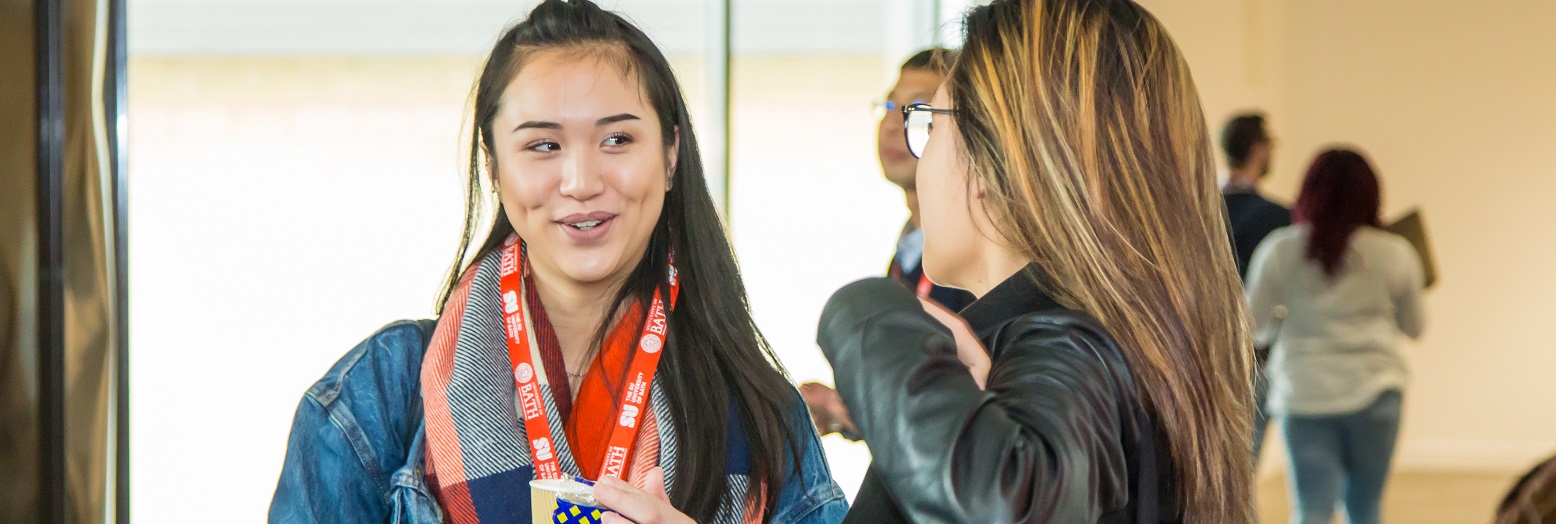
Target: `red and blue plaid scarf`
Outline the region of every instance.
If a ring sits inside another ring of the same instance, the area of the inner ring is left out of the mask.
[[[427,474],[446,521],[456,524],[528,524],[530,519],[529,482],[535,475],[523,421],[517,409],[516,392],[502,327],[497,256],[487,256],[468,270],[445,306],[424,359],[421,378],[427,433]],[[664,468],[666,489],[673,485],[677,450],[675,437],[664,389],[658,380],[651,387],[649,407],[635,445],[633,462],[625,480],[636,485],[648,470],[656,466]],[[580,475],[546,373],[539,373],[540,383],[559,463],[565,474]],[[760,520],[763,508],[747,504],[746,491],[750,481],[742,475],[731,475],[729,492],[716,522],[737,523]],[[539,343],[530,344],[538,354]],[[534,317],[526,303],[526,314]]]

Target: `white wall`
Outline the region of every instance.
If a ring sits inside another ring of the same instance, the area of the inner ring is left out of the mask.
[[[751,299],[754,317],[797,383],[816,381],[831,384],[831,370],[816,345],[816,329],[824,303],[837,288],[861,278],[884,275],[907,215],[901,190],[884,179],[875,153],[877,120],[870,103],[883,96],[894,79],[883,74],[883,63],[901,62],[895,57],[860,55],[744,58],[736,63],[734,93],[737,106],[732,138],[731,228]],[[833,435],[824,439],[834,475],[851,498],[869,465],[868,448]]]
[[[133,505],[136,521],[197,522],[214,513],[252,522],[265,512],[280,466],[293,411],[304,390],[360,339],[393,319],[430,317],[440,277],[450,261],[460,225],[461,118],[478,58],[137,58],[130,63],[130,252]],[[883,273],[905,214],[900,192],[882,179],[874,155],[874,116],[869,104],[885,91],[884,57],[743,58],[736,63],[735,142],[732,227],[759,324],[796,380],[830,380],[830,372],[813,341],[821,306],[833,290],[854,279]],[[869,462],[865,447],[830,436],[825,443],[840,482],[851,495]]]
[[[475,62],[436,60],[262,60],[134,61],[130,64],[129,233],[133,519],[143,522],[261,521],[275,487],[293,411],[304,390],[358,341],[389,320],[430,317],[440,275],[451,261],[460,226],[459,126]]]
[[[138,0],[128,3],[128,44],[131,53],[146,56],[316,56],[321,54],[381,56],[484,54],[502,27],[519,19],[539,2],[533,0]],[[888,35],[901,30],[902,15],[911,9],[910,22],[917,30],[929,27],[923,16],[933,0],[735,0],[731,15],[737,34],[734,51],[741,54],[850,53],[877,53]],[[608,10],[626,12],[629,19],[647,32],[668,55],[698,54],[709,47],[707,28],[713,24],[708,0],[599,0],[595,2]]]
[[[1522,468],[1556,449],[1556,391],[1548,372],[1556,366],[1556,343],[1541,328],[1549,323],[1556,276],[1548,267],[1556,252],[1548,227],[1555,223],[1556,167],[1556,34],[1548,26],[1556,17],[1556,3],[1540,0],[1481,2],[1436,0],[1340,1],[1205,0],[1194,2],[1144,0],[1165,23],[1188,57],[1214,129],[1237,108],[1267,109],[1277,142],[1276,167],[1267,189],[1278,198],[1293,201],[1305,166],[1323,144],[1353,142],[1368,153],[1383,179],[1386,216],[1394,216],[1417,205],[1425,210],[1442,281],[1428,296],[1430,326],[1424,340],[1407,348],[1415,382],[1408,392],[1398,462],[1406,468]]]
[[[360,339],[391,319],[429,317],[439,278],[449,262],[459,228],[463,108],[480,59],[499,29],[520,16],[533,2],[395,0],[302,2],[151,0],[130,3],[130,235],[133,505],[137,521],[195,521],[203,514],[238,515],[253,521],[263,514],[275,483],[293,410],[304,389]],[[905,214],[899,191],[882,179],[875,158],[872,101],[882,96],[899,60],[934,38],[933,1],[807,0],[738,2],[733,10],[735,61],[732,232],[746,272],[755,316],[796,381],[829,380],[831,374],[813,341],[821,306],[832,291],[851,280],[883,272]],[[624,9],[672,56],[704,136],[711,84],[698,57],[709,45],[706,1],[604,1],[605,8]],[[870,459],[866,447],[831,436],[824,441],[838,478],[851,497]],[[217,472],[224,482],[187,482]]]

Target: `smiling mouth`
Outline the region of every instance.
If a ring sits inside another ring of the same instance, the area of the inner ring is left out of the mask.
[[[581,231],[589,231],[603,223],[603,220],[587,220],[582,222],[566,223],[570,226]]]

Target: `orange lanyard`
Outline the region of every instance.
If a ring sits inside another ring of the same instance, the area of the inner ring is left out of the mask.
[[[916,295],[921,298],[929,298],[931,292],[933,288],[933,284],[927,276],[927,272],[921,274],[915,288]],[[893,278],[901,278],[904,274],[900,263],[893,265],[890,269],[889,275]]]
[[[932,283],[925,273],[921,275],[916,287],[916,293],[919,298],[928,298],[933,287]]]
[[[538,479],[557,479],[562,477],[540,388],[528,333],[527,319],[521,306],[523,256],[518,235],[512,235],[505,241],[501,257],[500,284],[505,332],[520,406]],[[635,354],[630,365],[621,408],[609,439],[601,475],[620,478],[627,458],[636,439],[640,415],[645,406],[667,334],[667,314],[660,292],[656,289]],[[679,280],[672,261],[668,276],[672,309],[678,295]]]

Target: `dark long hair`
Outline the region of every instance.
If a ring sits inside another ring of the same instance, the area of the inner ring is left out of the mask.
[[[1381,196],[1379,180],[1365,157],[1352,150],[1334,147],[1317,156],[1307,171],[1294,211],[1294,222],[1308,224],[1311,230],[1306,251],[1306,258],[1320,263],[1327,275],[1333,276],[1339,272],[1353,232],[1361,226],[1381,227],[1379,212]]]
[[[612,58],[640,83],[643,93],[658,117],[665,145],[679,137],[678,159],[670,187],[644,257],[619,290],[607,319],[635,303],[648,304],[656,288],[664,286],[669,255],[673,252],[682,283],[677,307],[670,313],[670,332],[658,375],[667,387],[680,449],[693,451],[677,455],[676,481],[668,494],[676,507],[700,522],[713,520],[728,489],[726,461],[733,421],[742,425],[752,478],[763,483],[763,489],[749,489],[747,497],[773,509],[786,474],[798,466],[798,460],[786,461],[786,450],[798,457],[798,433],[788,415],[798,398],[773,352],[750,316],[747,297],[733,252],[708,191],[696,139],[681,90],[665,57],[644,33],[619,16],[584,0],[546,0],[499,38],[487,60],[475,90],[473,132],[470,142],[464,229],[455,260],[438,301],[442,308],[468,267],[496,249],[515,230],[499,204],[490,223],[480,223],[486,203],[481,178],[497,171],[492,129],[503,91],[536,52],[563,50],[599,53]],[[486,230],[486,240],[474,245],[475,236]]]

